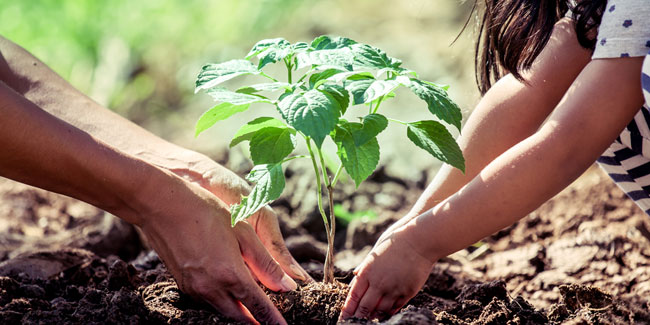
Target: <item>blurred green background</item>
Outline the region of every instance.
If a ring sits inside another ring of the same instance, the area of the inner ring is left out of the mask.
[[[166,139],[208,153],[216,153],[223,148],[240,125],[253,118],[253,110],[241,114],[232,122],[221,123],[197,139],[193,138],[194,124],[202,112],[212,107],[213,103],[206,94],[193,94],[194,79],[203,64],[243,57],[258,39],[282,36],[291,42],[308,41],[323,34],[344,36],[382,48],[390,55],[402,59],[405,67],[415,70],[425,79],[451,86],[450,95],[461,106],[465,118],[478,99],[473,72],[473,45],[475,18],[471,18],[467,30],[451,45],[469,16],[473,2],[456,0],[223,0],[130,0],[23,0],[0,2],[0,33],[33,53],[78,88],[96,100]],[[381,134],[382,162],[404,177],[413,175],[413,168],[434,170],[438,163],[412,145],[402,146],[406,138],[402,129]],[[382,105],[388,114],[406,120],[431,118],[425,105],[414,97],[398,93],[398,97]]]

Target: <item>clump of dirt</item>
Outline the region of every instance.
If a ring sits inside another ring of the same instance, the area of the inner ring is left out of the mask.
[[[347,284],[336,281],[334,283],[312,282],[293,291],[286,293],[269,293],[269,296],[288,323],[293,324],[303,323],[307,322],[317,324],[336,324],[349,289]]]

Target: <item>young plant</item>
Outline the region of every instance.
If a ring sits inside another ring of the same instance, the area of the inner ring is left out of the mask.
[[[309,157],[316,177],[319,210],[327,231],[328,247],[324,269],[324,282],[333,282],[333,248],[335,225],[333,190],[344,169],[357,186],[373,173],[379,161],[380,152],[377,137],[391,121],[405,127],[407,138],[439,160],[464,171],[464,158],[455,140],[444,125],[434,120],[407,122],[387,117],[377,112],[384,101],[395,96],[395,90],[403,85],[427,103],[428,110],[436,117],[460,130],[461,116],[460,108],[446,95],[447,88],[418,78],[415,72],[401,67],[402,62],[389,56],[378,48],[341,37],[319,36],[310,43],[299,42],[292,44],[281,38],[258,41],[244,59],[205,65],[196,79],[196,91],[205,90],[218,104],[201,116],[196,125],[196,136],[216,123],[248,109],[251,104],[260,103],[275,107],[282,119],[265,116],[256,118],[240,128],[230,143],[231,147],[248,140],[254,167],[246,178],[255,184],[249,195],[242,198],[240,203],[231,206],[232,226],[245,219],[280,196],[285,186],[285,177],[281,165],[295,159]],[[256,75],[271,82],[257,83],[231,91],[221,86],[223,82],[244,75]],[[336,144],[340,165],[335,169],[327,168],[322,150],[323,142],[328,138]],[[264,72],[265,66],[276,63],[284,64],[287,74],[284,82]],[[310,155],[293,155],[298,139],[303,140]],[[329,215],[324,212],[323,189],[327,190]],[[357,114],[358,121],[343,119],[344,113]],[[257,65],[250,61],[257,57]]]

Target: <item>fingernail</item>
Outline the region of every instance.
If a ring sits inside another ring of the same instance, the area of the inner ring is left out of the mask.
[[[295,281],[291,279],[288,275],[284,274],[281,280],[281,286],[283,290],[288,291],[292,291],[296,289],[297,289],[297,285]]]
[[[296,276],[300,281],[305,281],[306,279],[301,268],[294,264],[291,264],[290,267],[291,270]]]

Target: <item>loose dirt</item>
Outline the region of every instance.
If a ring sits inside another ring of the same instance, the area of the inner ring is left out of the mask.
[[[568,189],[516,224],[469,248],[441,260],[435,267],[423,289],[398,313],[387,319],[371,321],[352,319],[345,324],[616,324],[627,323],[650,324],[650,218],[637,209],[600,171],[592,169]],[[229,320],[203,304],[182,293],[155,254],[144,249],[135,230],[101,211],[74,200],[0,179],[0,324],[30,323],[201,324],[229,324]],[[337,234],[338,266],[344,269],[356,265],[383,230],[410,207],[426,183],[426,177],[417,182],[401,181],[381,170],[355,193],[353,184],[344,185],[337,198],[350,210],[374,210],[380,217],[366,222],[354,221]],[[290,249],[299,262],[316,278],[320,278],[324,249],[317,212],[308,194],[299,198],[287,197],[276,203],[276,209],[287,220],[281,226]],[[268,293],[290,324],[336,323],[352,274],[339,270],[336,275],[341,284],[327,288],[319,283],[306,285],[291,293]],[[309,183],[301,181],[301,170],[291,170],[288,193],[311,193]]]

